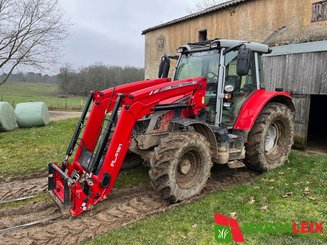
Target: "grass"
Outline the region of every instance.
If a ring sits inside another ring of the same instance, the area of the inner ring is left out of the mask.
[[[8,102],[14,106],[18,103],[27,102],[41,101],[45,102],[50,109],[64,109],[62,110],[71,109],[81,109],[81,105],[83,106],[85,102],[85,98],[78,96],[71,96],[64,98],[58,97],[61,92],[56,84],[44,83],[22,82],[11,82],[9,81],[0,87],[0,100]]]
[[[18,174],[30,173],[36,170],[46,169],[48,161],[58,161],[63,160],[74,129],[78,119],[69,119],[67,120],[51,122],[48,126],[44,127],[23,129],[18,128],[9,132],[4,132],[0,134],[0,172],[3,177],[14,176]]]
[[[231,217],[232,212],[237,212],[237,219],[241,226],[245,223],[286,223],[306,221],[326,222],[324,234],[304,234],[286,233],[268,234],[264,233],[254,234],[244,233],[245,244],[327,244],[327,157],[323,156],[309,155],[292,151],[289,163],[271,172],[262,175],[252,182],[239,186],[232,187],[222,191],[210,194],[201,200],[189,205],[177,208],[167,212],[158,214],[146,219],[100,236],[88,243],[93,245],[106,244],[218,244],[214,237],[214,211]],[[263,206],[268,206],[266,211],[262,210]],[[253,204],[248,203],[251,199],[255,200]]]

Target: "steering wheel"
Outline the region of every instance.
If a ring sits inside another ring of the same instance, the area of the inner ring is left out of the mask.
[[[206,75],[203,76],[207,77],[207,91],[211,91],[213,92],[217,90],[218,75],[213,72],[209,71],[208,71]]]
[[[208,71],[206,75],[205,76],[207,77],[208,81],[208,83],[213,80],[215,80],[217,83],[218,79],[218,74],[214,73],[215,72]]]

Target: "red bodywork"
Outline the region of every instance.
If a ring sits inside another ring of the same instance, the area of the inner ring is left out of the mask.
[[[93,93],[92,96],[93,105],[85,128],[81,138],[73,161],[65,168],[61,167],[56,163],[49,163],[49,190],[52,195],[59,205],[63,204],[67,205],[67,199],[69,204],[71,215],[76,216],[89,209],[94,205],[107,198],[114,185],[122,164],[124,160],[132,139],[131,135],[136,122],[144,116],[152,114],[157,106],[164,106],[172,104],[182,100],[188,107],[181,109],[181,117],[190,118],[197,116],[205,107],[204,103],[207,82],[205,78],[195,78],[183,80],[173,81],[169,79],[159,79],[136,82]],[[291,100],[290,94],[283,92],[268,92],[261,89],[254,92],[250,98],[244,103],[234,126],[234,129],[242,130],[246,131],[251,129],[260,112],[267,102],[273,100]],[[85,170],[80,161],[84,148],[93,155],[98,148],[98,143],[103,136],[102,131],[106,116],[109,112],[117,116],[117,121],[106,146],[101,167],[96,172]],[[168,112],[163,119],[162,127],[166,127],[170,119],[174,116],[172,112]],[[114,114],[115,107],[119,104],[120,112]],[[77,174],[85,179],[82,181],[78,178],[71,177]],[[104,177],[108,177],[107,185],[103,184]]]
[[[156,106],[162,104],[172,103],[183,98],[189,98],[186,104],[191,106],[183,109],[182,110],[182,116],[187,117],[197,116],[201,110],[205,108],[204,101],[206,86],[206,79],[202,78],[184,79],[186,80],[173,81],[166,79],[147,80],[124,85],[98,92],[93,93],[93,105],[85,128],[73,161],[67,167],[64,173],[61,168],[57,163],[51,163],[53,167],[51,173],[49,172],[49,183],[51,178],[53,185],[50,192],[58,202],[64,203],[64,194],[69,187],[69,199],[71,203],[70,211],[73,216],[77,216],[99,202],[107,198],[113,187],[131,142],[131,134],[134,126],[137,121],[144,116],[152,114]],[[112,111],[116,102],[118,93],[126,95],[121,101],[120,106],[121,110],[107,149],[101,168],[97,174],[87,173],[78,161],[84,148],[93,153],[95,150],[106,114]],[[84,187],[80,182],[70,178],[75,171],[81,176],[85,175],[88,179],[83,183]],[[101,183],[105,174],[110,174],[110,179],[108,187],[103,187]],[[88,195],[82,190],[88,184]]]
[[[275,99],[282,98],[282,100],[287,99],[291,100],[292,99],[289,93],[285,92],[277,92],[267,91],[263,89],[260,89],[255,91],[247,101],[243,104],[233,128],[235,129],[242,130],[247,130],[247,131],[251,129],[257,118],[264,106],[270,101]]]

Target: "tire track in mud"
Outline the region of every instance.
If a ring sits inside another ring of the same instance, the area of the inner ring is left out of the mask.
[[[34,195],[38,193],[45,192],[47,188],[47,179],[46,177],[42,177],[40,178],[36,178],[21,180],[17,180],[9,182],[0,182],[0,201],[10,200],[16,198],[20,197],[24,197]]]
[[[18,243],[27,244],[74,244],[91,239],[110,230],[113,230],[144,218],[150,215],[172,209],[178,206],[187,204],[199,199],[211,192],[224,189],[230,186],[247,182],[259,174],[243,169],[224,169],[223,171],[213,172],[211,177],[207,185],[200,195],[189,200],[176,204],[172,205],[163,200],[150,186],[135,187],[119,189],[114,189],[106,200],[96,205],[93,210],[85,213],[78,217],[74,218],[67,215],[54,221],[41,225],[2,234],[0,234],[0,240],[6,244],[14,244]],[[23,211],[24,208],[11,208],[0,211],[1,220],[0,225],[2,228],[43,218],[60,213],[59,209],[53,203],[40,202],[28,207],[28,210]]]

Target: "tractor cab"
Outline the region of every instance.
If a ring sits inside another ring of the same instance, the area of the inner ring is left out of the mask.
[[[269,46],[263,44],[233,40],[227,40],[218,39],[209,41],[196,43],[191,43],[184,45],[177,49],[180,54],[177,65],[174,80],[181,80],[186,78],[203,76],[207,78],[206,105],[206,112],[205,119],[207,123],[218,126],[222,124],[230,128],[234,125],[242,105],[251,95],[255,91],[261,88],[263,83],[262,63],[261,54],[270,52]]]

